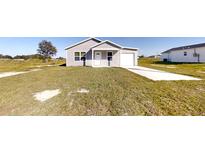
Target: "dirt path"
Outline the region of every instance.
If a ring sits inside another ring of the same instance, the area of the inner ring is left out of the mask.
[[[15,72],[6,72],[0,73],[0,78],[2,78],[12,76],[23,74],[32,72],[37,71],[43,70],[41,69],[33,69],[29,71]]]

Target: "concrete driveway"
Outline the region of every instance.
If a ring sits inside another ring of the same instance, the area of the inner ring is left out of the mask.
[[[130,67],[124,68],[132,72],[145,77],[147,78],[155,81],[166,80],[170,81],[171,80],[200,80],[202,79],[191,77],[192,76],[183,75],[172,73],[167,72],[154,69],[152,69],[144,67],[138,66],[133,66],[135,67]]]

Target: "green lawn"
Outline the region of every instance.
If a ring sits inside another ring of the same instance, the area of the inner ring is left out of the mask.
[[[101,68],[79,67],[71,67],[55,66],[53,67],[44,67],[43,70],[0,79],[0,115],[205,115],[205,81],[159,81],[155,82],[130,72],[121,68]],[[34,93],[51,89],[60,89],[61,93],[43,103],[35,100],[33,96]],[[79,93],[75,92],[80,88],[84,88],[89,90],[89,93]]]
[[[63,60],[49,60],[48,62],[44,62],[44,60],[36,59],[30,59],[22,61],[20,60],[16,60],[4,59],[6,60],[0,59],[0,72],[15,71],[24,71],[32,69],[37,67],[39,66],[43,67],[41,66],[54,65],[59,65],[65,63]]]
[[[183,75],[188,75],[205,79],[205,63],[198,63],[200,64],[194,63],[168,63],[159,61],[159,59],[149,58],[142,58],[140,59],[139,60],[139,65],[160,70],[176,73],[185,74]]]

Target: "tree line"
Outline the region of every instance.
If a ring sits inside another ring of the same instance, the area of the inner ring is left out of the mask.
[[[17,55],[13,57],[9,55],[6,55],[0,54],[0,59],[25,59],[23,60],[32,59],[41,59],[45,60],[50,59],[55,55],[56,55],[57,51],[57,49],[50,41],[44,40],[42,41],[38,44],[37,54],[25,55]],[[60,58],[56,58],[59,59],[65,59],[62,57],[58,57]]]
[[[4,55],[0,54],[0,59],[25,59],[23,60],[32,59],[44,59],[44,57],[42,55],[38,54],[24,55],[17,55],[13,57],[9,55]]]

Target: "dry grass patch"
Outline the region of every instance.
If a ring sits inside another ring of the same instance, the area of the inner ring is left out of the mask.
[[[205,81],[163,81],[155,82],[140,76],[121,68],[101,68],[79,67],[48,67],[40,71],[36,71],[25,74],[14,76],[10,78],[4,78],[0,79],[0,115],[205,115],[205,95],[204,91]],[[56,97],[46,100],[46,103],[38,103],[33,97],[34,92],[41,92],[45,90],[55,90],[59,88],[61,92]],[[80,93],[76,91],[78,90],[82,91],[83,88],[88,93]]]
[[[38,92],[33,95],[35,99],[36,100],[41,102],[45,102],[47,100],[52,98],[53,97],[58,95],[59,93],[60,95],[60,89],[55,89],[57,90],[45,90],[41,92]]]

